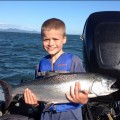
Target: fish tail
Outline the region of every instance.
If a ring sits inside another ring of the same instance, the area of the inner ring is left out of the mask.
[[[9,106],[13,98],[12,95],[12,84],[11,86],[8,82],[1,80],[0,79],[0,83],[3,89],[5,100],[5,108],[6,110]]]

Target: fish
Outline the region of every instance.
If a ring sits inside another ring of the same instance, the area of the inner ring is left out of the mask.
[[[25,89],[29,89],[37,96],[38,100],[38,101],[42,101],[48,103],[57,104],[62,103],[66,103],[71,102],[66,98],[65,93],[66,93],[70,91],[70,86],[75,86],[75,82],[80,82],[80,89],[78,92],[86,90],[88,91],[88,98],[93,98],[99,96],[103,96],[108,95],[118,90],[118,88],[111,88],[114,83],[116,82],[116,79],[109,76],[102,75],[94,73],[54,73],[54,74],[50,76],[50,75],[41,79],[34,80],[23,83],[16,85],[10,84],[10,83],[3,80],[0,80],[0,83],[2,87],[4,93],[5,101],[5,107],[8,108],[14,97],[19,94],[23,94]]]

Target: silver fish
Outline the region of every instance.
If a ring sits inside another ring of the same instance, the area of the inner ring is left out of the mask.
[[[58,103],[65,103],[69,102],[66,98],[65,93],[70,91],[70,86],[74,86],[75,84],[75,82],[79,81],[81,86],[81,90],[79,91],[87,90],[88,92],[88,97],[90,98],[100,96],[108,95],[118,90],[117,88],[111,88],[111,87],[116,81],[116,79],[106,76],[98,75],[100,74],[80,73],[56,73],[51,76],[47,77],[46,77],[42,79],[30,81],[31,82],[22,83],[19,85],[12,85],[7,82],[0,80],[0,83],[3,89],[5,97],[6,108],[8,107],[12,100],[14,96],[15,96],[18,94],[23,94],[24,90],[27,88],[28,88],[37,96],[38,100],[43,101],[49,103],[57,104]]]

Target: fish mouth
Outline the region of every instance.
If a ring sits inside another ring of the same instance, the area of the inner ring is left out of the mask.
[[[110,87],[112,88],[116,88],[117,87],[115,83],[116,83],[116,79],[114,79],[110,81]]]
[[[115,85],[116,80],[114,80],[111,85],[109,89],[110,93],[115,92],[119,90],[116,85],[116,83]]]

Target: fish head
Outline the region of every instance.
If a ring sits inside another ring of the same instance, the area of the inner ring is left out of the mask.
[[[104,78],[106,77],[102,78],[101,82],[101,86],[105,89],[106,94],[109,93],[109,94],[114,92],[118,91],[118,88],[112,88],[112,87],[116,81],[116,79],[108,76],[109,77]]]
[[[91,88],[91,92],[95,94],[97,96],[103,96],[108,95],[114,92],[118,91],[118,89],[116,88],[112,88],[112,86],[116,81],[116,79],[108,76],[101,76],[97,77],[97,78],[93,83],[92,87]]]

